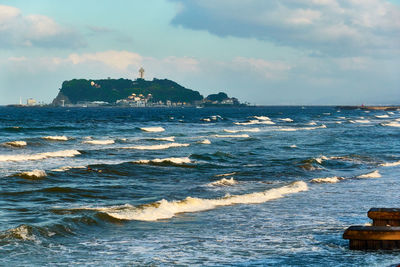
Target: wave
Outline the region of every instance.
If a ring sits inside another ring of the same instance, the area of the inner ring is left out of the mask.
[[[134,161],[134,163],[139,164],[160,164],[164,163],[176,165],[182,165],[192,163],[192,162],[189,157],[182,157],[180,158],[176,157],[172,157],[170,158],[164,158],[162,159],[158,158],[151,160],[142,160]]]
[[[64,136],[45,136],[41,138],[44,139],[54,141],[67,141],[68,139],[68,137]]]
[[[247,132],[260,132],[260,129],[258,128],[248,128],[250,129],[246,129],[234,130],[224,129],[224,132],[231,133]]]
[[[207,139],[203,139],[205,140],[198,141],[197,143],[202,144],[211,144],[211,141]]]
[[[83,142],[83,143],[88,144],[101,145],[105,145],[114,144],[115,142],[114,140],[110,139],[106,140],[88,140]]]
[[[270,121],[271,119],[269,117],[265,116],[253,116],[251,117],[261,121]]]
[[[349,120],[350,123],[362,123],[363,124],[370,123],[370,121],[368,120]]]
[[[57,172],[62,172],[67,171],[73,169],[84,169],[88,167],[85,166],[63,166],[55,169],[50,170],[52,171]]]
[[[27,241],[37,241],[36,237],[33,232],[33,227],[24,224],[14,228],[10,229],[2,233],[0,233],[0,238],[1,240],[6,239],[17,239]]]
[[[208,186],[229,186],[234,185],[238,183],[232,176],[230,179],[224,178],[220,179],[220,180],[209,183]]]
[[[247,134],[235,135],[221,135],[217,134],[216,136],[215,134],[215,137],[220,138],[248,138],[251,137]]]
[[[215,177],[222,177],[231,176],[237,174],[237,172],[231,172],[233,173],[228,173],[215,175]]]
[[[380,124],[383,126],[396,127],[400,127],[400,123],[396,121],[392,121],[394,122],[382,123]]]
[[[290,148],[297,148],[297,146],[295,145],[290,145]]]
[[[365,174],[357,176],[357,178],[380,178],[381,176],[381,175],[378,170],[375,170],[375,171]]]
[[[166,130],[162,127],[142,127],[144,128],[140,128],[140,130],[147,132],[162,132]]]
[[[22,172],[15,175],[15,176],[19,176],[25,178],[33,179],[42,178],[47,176],[46,172],[43,170],[36,169],[32,171],[30,171]]]
[[[233,124],[238,125],[249,125],[264,124],[271,125],[275,124],[275,123],[269,120],[249,120],[251,121],[243,122],[236,122]]]
[[[149,140],[162,141],[166,141],[173,142],[175,141],[175,137],[173,136],[169,137],[164,137],[156,138],[152,138]]]
[[[240,204],[252,204],[263,203],[272,200],[278,199],[288,195],[308,190],[308,187],[306,183],[302,181],[298,181],[289,185],[260,192],[251,193],[240,195],[226,195],[225,197],[214,199],[207,199],[192,197],[188,197],[184,200],[170,201],[163,199],[157,202],[138,206],[133,206],[129,204],[119,206],[88,208],[78,208],[78,210],[93,210],[105,213],[114,218],[122,220],[156,221],[162,219],[168,219],[173,217],[177,214],[189,212],[197,212],[214,209],[221,206],[226,206]]]
[[[380,164],[379,166],[389,167],[396,166],[400,165],[400,161],[396,161],[398,162],[389,162]]]
[[[59,157],[73,157],[81,154],[79,151],[75,150],[63,150],[61,151],[49,152],[33,154],[28,155],[24,154],[18,155],[0,155],[0,162],[9,161],[19,161],[36,160],[40,160],[48,158]]]
[[[178,147],[186,147],[190,145],[191,144],[181,143],[170,143],[166,144],[154,145],[140,146],[122,147],[122,149],[129,149],[146,150],[159,150],[171,148]]]
[[[334,177],[317,178],[312,179],[311,182],[316,183],[336,183],[340,181],[346,179],[342,177],[332,176]]]
[[[312,126],[317,125],[317,123],[313,121],[310,122],[305,125],[311,125]]]
[[[375,115],[376,118],[389,118],[390,116],[386,114],[384,115]]]
[[[279,121],[289,122],[293,122],[293,119],[289,118],[283,118],[278,120],[281,120]]]
[[[321,124],[323,125],[312,127],[308,127],[292,128],[278,128],[274,131],[286,131],[288,132],[302,130],[308,130],[323,129],[328,127],[324,124]]]
[[[25,141],[9,141],[11,142],[2,143],[7,146],[18,147],[22,147],[27,146],[27,142]]]

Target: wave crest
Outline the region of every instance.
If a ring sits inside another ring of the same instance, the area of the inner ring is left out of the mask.
[[[4,143],[4,145],[8,146],[17,147],[23,147],[27,145],[27,142],[25,141],[12,141]]]
[[[231,179],[223,178],[217,181],[212,182],[207,185],[211,186],[230,186],[234,185],[238,183],[233,177],[229,178]]]
[[[170,143],[166,144],[154,145],[140,146],[122,147],[122,149],[129,149],[146,150],[159,150],[171,148],[180,147],[186,147],[190,145],[191,144],[181,143]]]
[[[375,171],[365,174],[357,176],[357,178],[380,178],[381,176],[381,175],[378,170],[375,170]]]
[[[68,137],[64,136],[45,136],[41,138],[44,139],[54,141],[67,141],[68,139]]]
[[[83,142],[83,143],[90,144],[99,145],[103,145],[114,144],[115,142],[114,140],[110,139],[106,140],[88,140]]]
[[[162,127],[142,127],[144,128],[140,128],[140,130],[147,132],[162,132],[166,130]]]
[[[164,199],[154,203],[138,206],[134,206],[127,204],[120,206],[89,208],[79,208],[85,210],[94,210],[105,213],[112,217],[122,220],[156,221],[162,219],[168,219],[173,217],[177,214],[189,212],[198,212],[213,209],[220,206],[224,206],[240,204],[252,204],[263,203],[272,200],[281,198],[287,195],[297,193],[303,191],[307,191],[308,187],[306,183],[302,181],[298,181],[289,185],[264,191],[240,195],[228,195],[224,197],[216,199],[207,199],[191,197],[187,197],[186,199],[177,201],[168,201]]]
[[[0,155],[0,162],[9,161],[17,161],[36,160],[40,160],[48,158],[59,157],[73,157],[82,153],[76,150],[61,150],[63,151],[48,152],[35,154],[25,155],[27,154],[15,155]]]

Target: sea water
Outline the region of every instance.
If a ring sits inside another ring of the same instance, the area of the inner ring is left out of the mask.
[[[334,107],[291,107],[193,108],[23,108],[1,107],[0,112],[0,266],[84,265],[113,266],[196,266],[388,266],[400,262],[399,252],[376,252],[350,251],[342,235],[348,225],[368,225],[367,210],[372,207],[398,207],[400,196],[400,112],[341,110]]]

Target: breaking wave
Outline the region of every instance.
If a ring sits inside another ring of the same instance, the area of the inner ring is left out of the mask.
[[[396,127],[400,127],[400,123],[396,121],[392,121],[394,122],[382,123],[380,124],[383,126]]]
[[[165,163],[170,164],[176,165],[180,165],[192,163],[192,162],[189,157],[183,157],[179,158],[175,157],[170,157],[172,158],[166,158],[160,159],[158,158],[150,160],[142,160],[134,161],[134,163],[139,164],[156,164],[156,165]]]
[[[247,134],[235,135],[217,135],[219,134],[215,135],[215,137],[220,138],[248,138],[251,137]]]
[[[162,132],[166,130],[162,127],[144,127],[139,129],[143,130],[141,131],[150,132]]]
[[[238,183],[232,176],[230,179],[224,178],[220,179],[220,180],[209,183],[208,186],[229,186],[234,185]]]
[[[159,150],[171,148],[180,147],[186,147],[190,145],[191,144],[181,143],[167,143],[169,144],[152,145],[136,146],[126,147],[122,147],[122,149],[129,149],[146,150]]]
[[[33,154],[28,155],[24,154],[18,155],[0,155],[0,162],[9,161],[17,161],[36,160],[40,160],[48,158],[59,157],[73,157],[81,154],[79,151],[75,150],[63,150],[61,151],[49,152]]]
[[[400,161],[396,161],[398,162],[389,162],[380,164],[380,166],[389,167],[396,166],[400,165]]]
[[[260,129],[258,128],[248,128],[250,129],[246,129],[234,130],[224,129],[224,132],[231,133],[247,132],[260,132]]]
[[[380,178],[381,176],[381,175],[378,170],[375,170],[375,171],[365,174],[357,176],[357,178]]]
[[[175,141],[175,137],[173,136],[169,137],[164,137],[156,138],[152,138],[149,140],[162,141],[166,141],[173,142]]]
[[[281,120],[279,121],[289,122],[293,122],[293,119],[289,118],[283,118],[278,120]]]
[[[22,172],[15,175],[15,176],[19,176],[25,178],[33,179],[46,177],[47,175],[45,171],[43,170],[36,169],[32,171],[30,171]]]
[[[88,140],[83,142],[83,143],[90,144],[99,145],[103,145],[114,144],[115,142],[114,140],[110,139],[108,140]]]
[[[4,143],[4,145],[8,146],[17,147],[23,147],[27,145],[27,142],[25,141],[12,141]]]
[[[298,181],[289,185],[260,192],[251,193],[240,195],[226,195],[225,197],[214,199],[207,199],[192,197],[188,197],[184,200],[170,201],[163,199],[157,202],[138,206],[134,206],[127,204],[119,206],[90,208],[78,208],[78,210],[93,210],[105,213],[114,218],[122,220],[156,221],[162,219],[168,219],[173,217],[177,214],[189,212],[197,212],[214,209],[221,206],[226,206],[240,204],[250,204],[263,203],[272,200],[281,198],[287,195],[309,190],[306,183],[302,181]]]
[[[55,168],[57,169],[53,169],[50,171],[58,172],[62,172],[67,171],[73,169],[84,169],[88,167],[85,166],[62,166],[64,167]]]
[[[197,143],[202,144],[211,144],[211,141],[207,139],[203,139],[205,140],[198,141]]]
[[[390,116],[386,114],[384,115],[375,115],[376,118],[389,118]]]
[[[340,181],[346,179],[342,177],[333,176],[335,177],[318,178],[315,178],[311,180],[311,182],[316,183],[336,183]]]
[[[251,125],[262,124],[271,125],[275,124],[275,123],[269,120],[249,120],[251,121],[243,122],[236,122],[233,124],[238,125]]]
[[[251,117],[261,121],[270,121],[270,118],[266,116],[255,116]]]
[[[64,136],[45,136],[41,138],[44,139],[54,141],[67,141],[68,139],[68,137]]]

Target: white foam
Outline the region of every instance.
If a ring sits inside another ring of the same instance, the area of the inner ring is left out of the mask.
[[[400,123],[395,121],[387,123],[383,123],[380,125],[385,126],[396,127],[400,127]]]
[[[167,143],[169,144],[152,145],[136,146],[126,147],[122,147],[122,149],[129,149],[146,150],[159,150],[171,148],[178,147],[186,147],[190,145],[191,144],[179,143]]]
[[[152,138],[151,140],[161,141],[165,141],[174,142],[175,141],[175,137],[173,136],[169,136],[171,137],[164,137],[156,138]]]
[[[220,180],[209,183],[208,186],[230,186],[234,185],[238,183],[232,176],[230,179],[224,178],[220,179]]]
[[[220,138],[248,138],[251,137],[247,134],[231,135],[221,135],[217,134],[216,136],[215,134],[215,137]]]
[[[200,120],[207,122],[211,122],[211,119],[209,118],[204,118]]]
[[[359,123],[363,124],[370,123],[370,121],[368,120],[363,120],[359,119],[361,120],[349,120],[350,123]]]
[[[6,232],[11,234],[15,237],[22,240],[35,241],[37,241],[36,240],[35,236],[32,233],[31,234],[27,225],[21,225],[17,227],[12,229],[6,230],[8,231]]]
[[[266,116],[253,116],[253,118],[254,118],[261,121],[270,121],[270,118]]]
[[[312,126],[317,125],[317,123],[313,121],[310,122],[305,125],[311,125]]]
[[[318,158],[315,158],[315,161],[320,164],[324,161],[327,160],[331,159],[325,156],[322,156]]]
[[[291,145],[290,148],[297,148],[297,146],[295,145]]]
[[[9,141],[11,142],[7,142],[3,144],[14,147],[22,147],[27,145],[27,142],[25,141]]]
[[[141,131],[150,132],[162,132],[166,130],[162,127],[144,127],[139,129],[143,130]]]
[[[340,180],[344,180],[346,178],[340,177],[335,176],[333,177],[317,178],[312,179],[311,182],[316,183],[336,183],[340,181]]]
[[[285,131],[289,132],[301,130],[313,130],[318,129],[327,128],[327,126],[323,124],[322,125],[313,127],[305,127],[295,128],[291,127],[281,128],[277,128],[276,131]]]
[[[59,157],[73,157],[82,153],[76,150],[63,150],[61,151],[49,152],[33,154],[27,155],[28,154],[12,155],[0,155],[0,162],[9,161],[19,161],[36,160],[40,160],[48,158]]]
[[[234,130],[224,129],[224,132],[231,133],[247,132],[260,132],[260,129],[258,128],[248,128],[250,129],[246,129]]]
[[[63,166],[55,169],[50,170],[52,171],[59,172],[69,171],[67,170],[74,169],[84,169],[88,167],[85,166]]]
[[[67,141],[68,139],[68,137],[64,136],[45,136],[41,138],[43,139],[55,141]]]
[[[398,162],[389,162],[380,164],[380,166],[389,167],[396,166],[400,165],[400,161],[396,161]]]
[[[250,204],[263,203],[272,200],[281,198],[287,195],[297,193],[303,191],[307,191],[308,187],[306,183],[302,181],[298,181],[286,186],[281,187],[260,192],[251,193],[240,195],[228,195],[224,197],[216,199],[208,199],[189,197],[183,200],[173,201],[168,201],[164,199],[154,203],[138,206],[134,206],[127,204],[120,206],[89,208],[79,208],[84,209],[94,210],[107,213],[108,215],[118,219],[125,220],[155,221],[162,219],[168,219],[173,217],[177,214],[188,212],[198,212],[218,208],[216,207],[240,204]]]
[[[114,144],[115,142],[114,140],[110,139],[106,140],[89,140],[82,142],[88,144],[101,145],[105,145]]]
[[[357,178],[380,178],[381,176],[378,170],[375,170],[375,171],[365,174],[357,176]]]
[[[281,121],[288,122],[292,122],[294,121],[290,118],[283,118],[278,120],[280,120]]]
[[[43,170],[36,169],[32,171],[22,172],[16,175],[21,176],[27,176],[31,178],[42,178],[47,176],[46,172]]]
[[[238,125],[248,125],[265,124],[271,125],[275,124],[275,123],[269,120],[251,120],[247,122],[236,122],[233,124]]]
[[[385,114],[386,115],[375,115],[376,118],[389,118],[389,115]]]
[[[209,139],[205,139],[200,141],[199,141],[196,143],[203,144],[211,144],[211,141]]]
[[[134,163],[141,164],[160,163],[171,162],[171,163],[180,165],[181,164],[185,164],[192,163],[192,161],[187,157],[179,157],[181,158],[176,157],[172,157],[170,158],[165,158],[161,159],[157,158],[152,160],[142,160],[134,161]]]

